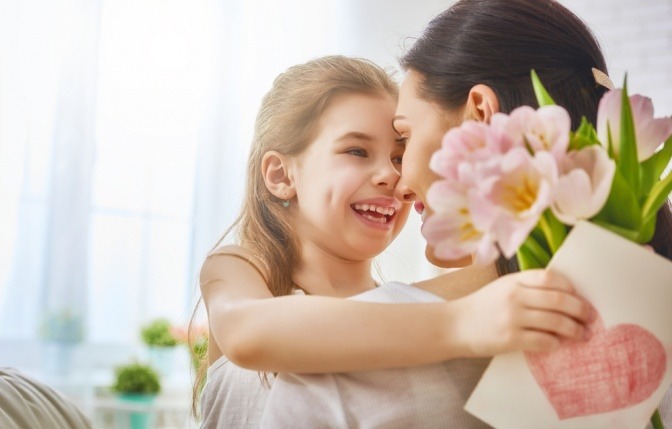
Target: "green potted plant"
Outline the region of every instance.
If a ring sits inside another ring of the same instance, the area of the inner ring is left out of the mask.
[[[68,308],[64,309],[49,311],[46,315],[43,320],[41,332],[44,340],[50,342],[55,342],[71,344],[76,344],[82,341],[83,337],[83,330],[81,317]]]
[[[167,375],[171,372],[174,362],[175,348],[178,342],[173,333],[173,327],[169,320],[165,318],[156,318],[141,328],[141,336],[143,341],[148,347],[148,351],[149,359],[153,366],[158,369],[161,374]]]
[[[71,369],[71,364],[73,352],[77,344],[83,340],[83,327],[82,318],[69,308],[60,308],[48,311],[42,320],[40,334],[43,341],[44,349],[43,353],[45,366],[47,372],[60,376],[64,376],[68,375]]]
[[[129,409],[118,413],[117,421],[121,427],[130,427],[130,429],[143,429],[151,427],[153,414],[151,410],[151,406],[161,389],[160,377],[153,367],[137,362],[132,362],[115,368],[115,379],[114,384],[110,387],[112,391],[117,394],[120,401],[126,403]]]

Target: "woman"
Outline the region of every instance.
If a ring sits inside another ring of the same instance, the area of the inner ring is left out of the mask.
[[[401,178],[397,185],[397,197],[403,200],[415,200],[416,209],[424,215],[432,213],[425,205],[427,189],[438,177],[428,169],[430,156],[437,150],[446,131],[467,119],[487,122],[495,112],[508,112],[521,105],[536,105],[529,72],[534,68],[553,98],[569,111],[574,129],[584,115],[594,124],[599,100],[608,89],[596,81],[592,68],[607,73],[605,61],[598,45],[587,26],[566,8],[553,0],[461,0],[435,18],[400,61],[407,74],[401,89],[394,126],[406,145]],[[461,409],[484,369],[482,360],[470,359],[408,369],[329,375],[305,375],[281,374],[275,382],[264,413],[263,427],[289,427],[296,424],[314,427],[434,427],[469,428],[484,425]],[[660,211],[657,231],[652,244],[656,251],[670,258],[670,210],[666,207]],[[438,261],[429,245],[425,254],[432,263],[442,266],[465,266],[471,261]],[[454,292],[457,297],[478,286],[481,272],[469,281],[459,283],[467,286]],[[515,261],[501,261],[496,266],[500,274],[516,270]],[[457,275],[473,272],[460,270]]]

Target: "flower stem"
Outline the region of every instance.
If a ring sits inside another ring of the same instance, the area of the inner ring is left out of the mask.
[[[567,234],[566,226],[560,222],[552,213],[550,210],[546,210],[540,218],[539,225],[545,237],[550,249],[551,254],[555,254],[561,245]]]
[[[550,256],[544,247],[538,243],[532,234],[525,239],[525,241],[519,250],[517,255],[521,270],[536,268],[544,268],[550,260]]]
[[[654,429],[665,429],[663,422],[658,409],[657,408],[651,418],[651,422]]]

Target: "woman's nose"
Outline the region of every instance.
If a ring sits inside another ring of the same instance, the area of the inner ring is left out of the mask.
[[[403,202],[410,202],[415,199],[415,195],[405,183],[402,176],[397,182],[394,190],[395,194],[395,197],[399,200]]]

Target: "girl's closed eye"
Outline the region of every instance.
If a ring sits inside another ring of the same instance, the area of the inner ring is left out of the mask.
[[[346,150],[346,153],[356,156],[361,157],[366,157],[368,156],[368,152],[364,149],[360,148],[350,148]]]

